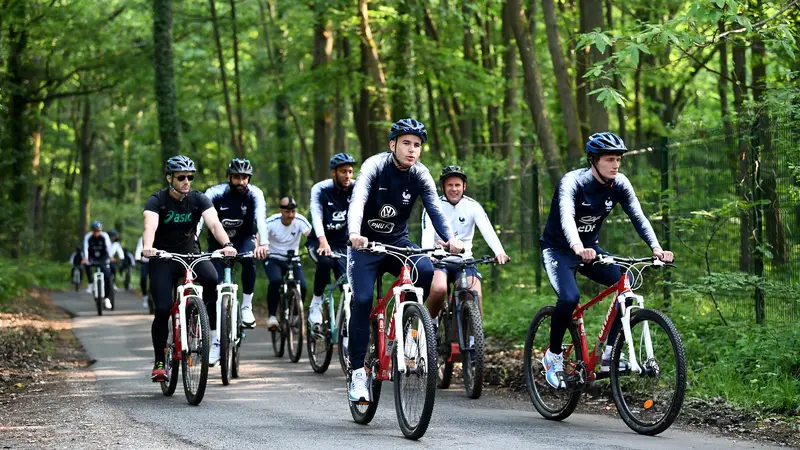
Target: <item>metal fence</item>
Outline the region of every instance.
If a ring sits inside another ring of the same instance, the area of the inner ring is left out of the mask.
[[[722,314],[729,318],[763,321],[792,321],[800,318],[800,167],[800,150],[797,122],[785,117],[767,117],[737,126],[685,130],[626,153],[621,170],[632,181],[644,210],[656,230],[662,245],[676,252],[678,268],[665,275],[659,275],[649,289],[664,296],[664,302],[699,299],[694,306],[711,314],[716,314],[709,293],[714,295]],[[516,287],[534,292],[550,288],[546,276],[542,274],[538,239],[549,212],[553,189],[545,170],[534,162],[529,148],[517,148],[519,159],[512,170],[491,151],[475,157],[468,165],[470,172],[467,194],[481,202],[495,225],[509,254],[524,264],[524,270],[512,281]],[[616,208],[602,229],[601,246],[612,253],[627,256],[641,256],[650,253],[620,208]],[[581,289],[586,295],[596,293],[598,287],[581,281]],[[476,255],[490,252],[481,239],[476,239]],[[412,237],[419,232],[418,224],[412,222]]]

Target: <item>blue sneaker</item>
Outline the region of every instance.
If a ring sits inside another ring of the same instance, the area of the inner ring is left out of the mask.
[[[548,383],[555,389],[566,389],[566,384],[563,378],[563,353],[555,354],[551,353],[549,348],[542,359],[542,362],[546,370],[545,377]]]

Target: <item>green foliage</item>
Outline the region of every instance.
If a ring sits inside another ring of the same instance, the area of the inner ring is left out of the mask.
[[[67,262],[60,263],[29,259],[13,260],[0,258],[0,311],[8,300],[23,295],[25,290],[34,287],[39,287],[49,289],[61,289],[69,283],[71,266]]]

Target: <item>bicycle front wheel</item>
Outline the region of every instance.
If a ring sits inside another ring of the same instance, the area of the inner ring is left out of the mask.
[[[344,310],[345,300],[345,295],[343,292],[338,306],[337,319],[337,326],[338,338],[337,351],[341,368],[345,376],[347,376],[349,372],[349,355],[347,350],[348,334],[347,326],[348,326]]]
[[[221,300],[222,302],[220,310],[220,323],[222,330],[218,330],[220,342],[220,363],[222,384],[227,387],[232,377],[233,356],[232,345],[232,327],[231,320],[232,316],[231,311],[231,302],[228,295],[223,295]]]
[[[401,326],[397,326],[397,331],[403,333],[404,343],[402,350],[395,347],[393,364],[396,413],[401,430],[406,438],[416,440],[425,434],[431,419],[435,398],[437,379],[437,366],[436,343],[432,321],[426,309],[415,303],[409,303],[405,307]],[[400,373],[397,362],[399,358],[404,358],[406,368],[405,373]]]
[[[623,331],[619,333],[614,344],[611,357],[610,378],[614,401],[623,420],[629,427],[638,433],[646,435],[656,435],[667,429],[677,417],[682,407],[686,386],[686,370],[685,351],[680,336],[671,320],[661,312],[650,309],[640,309],[631,314],[631,332],[635,348],[635,355],[642,372],[638,374],[619,366],[623,348],[627,348]],[[652,347],[652,357],[648,357],[647,346]]]
[[[309,329],[307,343],[309,361],[313,370],[317,373],[324,373],[328,369],[332,356],[333,347],[331,343],[330,321],[329,302],[325,301],[322,306],[322,324],[315,330]]]
[[[484,337],[482,319],[478,306],[474,299],[470,298],[463,303],[461,316],[464,348],[462,351],[462,371],[466,392],[469,398],[476,399],[480,397],[482,392],[484,357]]]
[[[380,370],[380,366],[378,354],[378,329],[376,320],[371,320],[371,327],[370,340],[365,357],[365,366],[370,368],[370,388],[371,398],[369,404],[362,404],[350,401],[348,395],[348,401],[352,417],[356,423],[364,425],[369,424],[373,419],[377,409],[380,398],[382,386],[382,381],[377,380],[377,375]],[[348,391],[351,380],[351,372],[347,372],[347,389]]]
[[[286,341],[286,327],[284,315],[286,298],[282,296],[280,300],[277,313],[278,325],[277,329],[271,331],[271,338],[275,357],[281,358],[284,354]]]
[[[234,378],[239,378],[239,372],[240,356],[242,341],[244,336],[243,329],[243,325],[241,309],[241,303],[237,302],[238,306],[237,321],[235,325],[235,332],[234,330],[235,339],[232,345],[232,355],[231,377]]]
[[[550,344],[550,323],[554,306],[546,306],[539,310],[529,325],[524,348],[524,365],[523,369],[526,379],[526,383],[531,400],[537,411],[545,418],[549,420],[562,420],[570,416],[574,411],[579,401],[582,387],[582,379],[585,380],[585,369],[582,369],[584,359],[576,325],[571,320],[562,342],[562,351],[564,358],[564,376],[567,380],[567,389],[557,389],[552,387],[545,378],[545,369],[542,359]]]
[[[185,393],[188,402],[193,405],[197,405],[202,401],[206,387],[208,374],[209,363],[208,363],[210,344],[210,326],[204,303],[198,297],[191,297],[187,299],[186,312],[186,318],[184,324],[186,328],[187,341],[184,345],[184,351],[183,358],[181,363]]]
[[[168,321],[168,328],[169,332],[166,346],[164,351],[165,353],[165,368],[167,380],[160,383],[163,395],[168,396],[172,396],[176,388],[180,369],[179,368],[177,359],[173,359],[175,346],[173,317],[171,315]]]
[[[288,327],[289,354],[291,362],[297,363],[302,355],[303,337],[304,315],[302,299],[298,288],[289,290],[287,299],[289,308]]]

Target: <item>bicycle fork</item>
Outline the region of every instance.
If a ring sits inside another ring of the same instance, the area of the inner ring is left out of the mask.
[[[393,295],[395,299],[395,308],[393,321],[395,328],[395,339],[398,352],[402,351],[404,353],[398,357],[396,362],[399,374],[406,374],[405,347],[405,339],[403,327],[403,316],[406,306],[411,302],[399,302],[402,293],[413,293],[416,297],[415,303],[424,308],[422,301],[423,295],[423,289],[408,285],[404,285],[393,288]],[[418,345],[419,355],[427,355],[426,342]],[[388,341],[386,347],[387,356],[391,355],[392,347],[391,341]]]
[[[633,308],[644,308],[644,301],[643,296],[635,294],[630,291],[625,291],[616,298],[622,315],[621,318],[624,335],[628,351],[628,357],[631,370],[635,373],[640,374],[644,371],[637,361],[630,321]],[[644,342],[646,354],[648,360],[653,358],[653,350],[649,330],[649,323],[643,321],[642,338]],[[634,304],[627,306],[627,299],[632,299]]]

